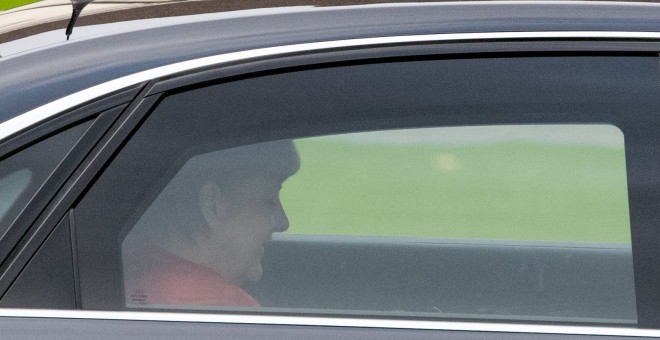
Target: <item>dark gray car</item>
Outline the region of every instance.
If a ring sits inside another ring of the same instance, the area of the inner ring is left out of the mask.
[[[404,338],[525,338],[660,337],[660,176],[660,116],[660,6],[654,4],[582,2],[459,2],[320,7],[289,7],[165,17],[76,27],[68,41],[63,29],[19,37],[0,46],[0,307],[2,333],[11,338],[249,338],[288,339],[298,337],[361,339]]]

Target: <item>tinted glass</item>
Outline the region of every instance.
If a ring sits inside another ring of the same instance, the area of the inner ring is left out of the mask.
[[[28,169],[23,169],[7,175],[0,179],[0,192],[5,193],[0,199],[0,219],[2,219],[10,208],[27,187],[31,180],[32,176],[32,172]]]
[[[515,317],[520,314],[549,320],[634,319],[635,309],[626,172],[623,135],[617,127],[602,125],[524,125],[410,129],[359,133],[263,143],[193,156],[182,166],[128,233],[121,244],[126,306],[133,308],[262,307],[319,309],[441,316]],[[240,287],[251,287],[258,299]],[[264,251],[271,243],[274,251]]]
[[[165,96],[76,208],[83,308],[96,309],[249,310],[318,313],[573,322],[635,323],[636,313],[631,248],[630,181],[640,163],[626,161],[630,150],[639,150],[641,121],[649,119],[658,77],[646,71],[658,68],[655,58],[603,57],[554,57],[415,61],[328,68],[241,79]]]
[[[52,172],[91,123],[83,123],[39,142],[0,161],[0,235],[4,234],[13,221]]]

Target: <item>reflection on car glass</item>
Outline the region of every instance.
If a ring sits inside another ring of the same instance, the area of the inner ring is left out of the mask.
[[[92,122],[88,121],[77,125],[38,142],[5,158],[0,161],[0,235],[4,234],[12,222],[21,212],[33,196],[47,180],[49,176]]]
[[[19,196],[28,186],[32,177],[32,171],[25,169],[23,169],[10,174],[0,179],[0,220],[2,219],[9,209]]]
[[[549,241],[630,243],[630,232],[625,155],[623,133],[612,125],[507,125],[390,130],[301,139],[296,141],[303,165],[300,172],[290,180],[282,195],[292,223],[289,233],[342,235],[498,239]]]

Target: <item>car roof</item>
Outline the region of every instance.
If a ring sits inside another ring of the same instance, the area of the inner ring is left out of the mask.
[[[2,104],[0,123],[54,100],[96,85],[131,74],[169,64],[231,52],[267,47],[323,41],[392,36],[456,33],[560,31],[597,31],[660,32],[660,5],[644,3],[592,2],[550,2],[467,2],[388,4],[324,7],[291,7],[271,9],[262,9],[161,18],[78,27],[70,41],[66,41],[63,30],[41,33],[39,37],[28,37],[12,42],[12,46],[23,45],[0,59],[0,100]]]

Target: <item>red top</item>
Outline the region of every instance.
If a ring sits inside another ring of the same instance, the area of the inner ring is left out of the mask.
[[[127,305],[204,305],[225,306],[258,307],[259,303],[251,296],[238,286],[227,282],[214,270],[190,261],[166,251],[159,247],[150,247],[147,251],[143,250],[136,252],[124,257],[125,273],[125,292]]]

